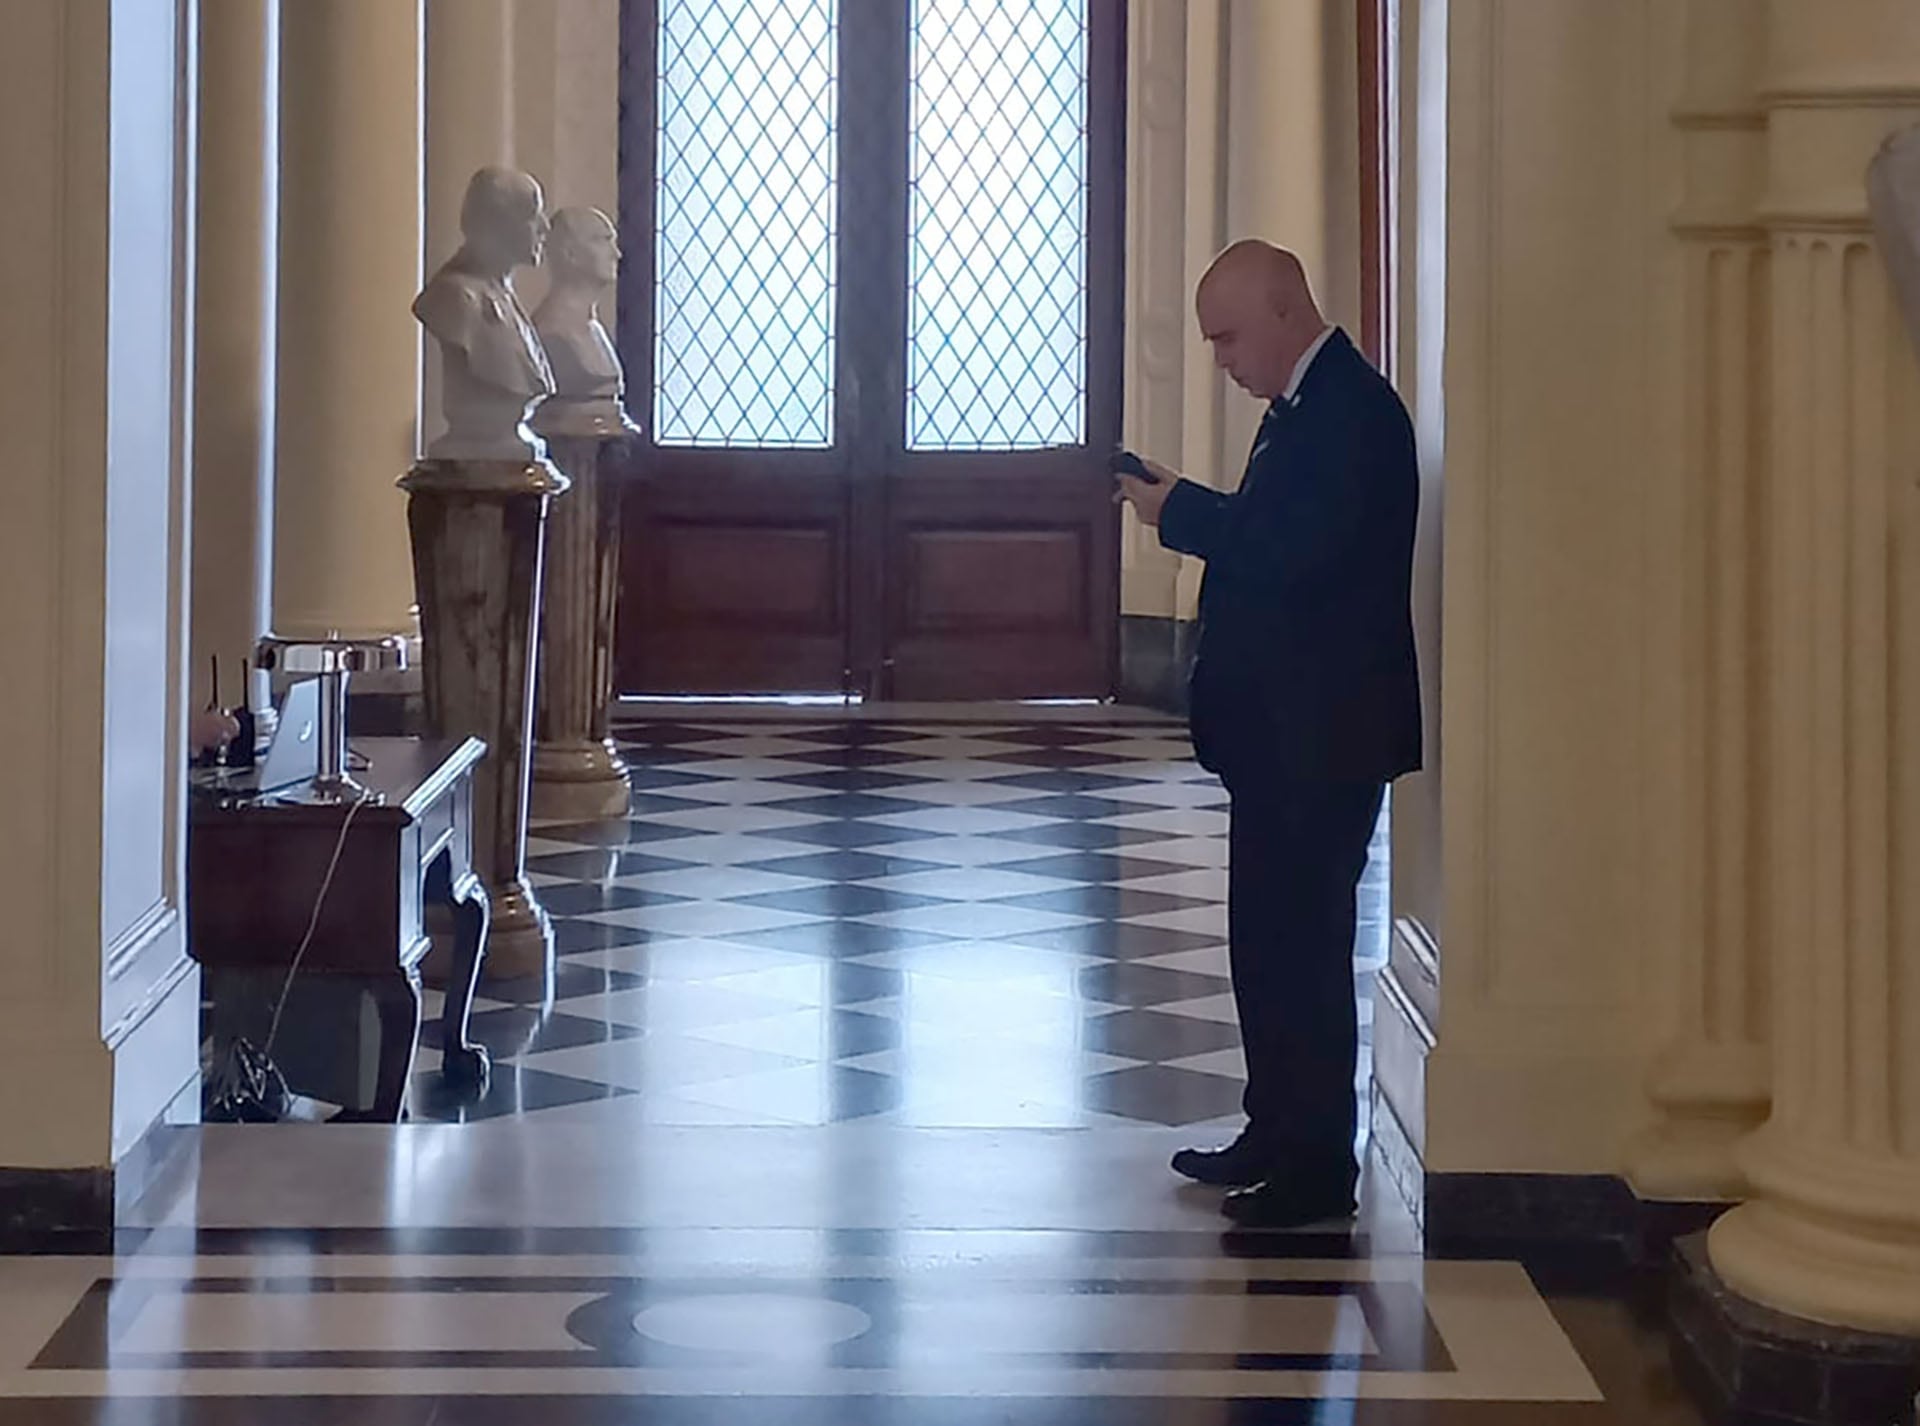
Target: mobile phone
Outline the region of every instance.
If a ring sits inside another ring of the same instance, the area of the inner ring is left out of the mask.
[[[1137,455],[1123,448],[1115,451],[1109,458],[1108,467],[1110,472],[1116,474],[1128,474],[1151,484],[1159,484],[1159,477],[1152,472]]]

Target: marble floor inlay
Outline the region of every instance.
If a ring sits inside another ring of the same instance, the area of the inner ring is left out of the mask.
[[[498,1057],[493,1092],[476,1107],[444,1099],[427,1049],[405,1124],[206,1125],[120,1226],[112,1255],[0,1258],[0,1426],[1363,1426],[1697,1426],[1648,1331],[1607,1295],[1578,1296],[1523,1262],[1430,1260],[1394,1192],[1369,1173],[1359,1218],[1280,1235],[1225,1232],[1217,1195],[1174,1178],[1167,1155],[1236,1124],[1241,1065],[1224,951],[1225,808],[1174,725],[1114,710],[940,719],[859,709],[790,718],[690,710],[622,727],[637,792],[628,822],[538,829],[531,865],[556,920],[561,958],[554,986],[489,984],[474,1027]],[[1386,948],[1384,820],[1364,889],[1354,975],[1363,1010]]]
[[[1161,1259],[1104,1265],[1041,1258],[911,1263],[884,1258],[841,1259],[828,1250],[811,1263],[782,1269],[755,1262],[648,1273],[624,1262],[292,1258],[65,1260],[27,1276],[48,1305],[72,1302],[39,1350],[0,1375],[6,1395],[256,1394],[269,1381],[323,1395],[444,1394],[452,1390],[779,1397],[885,1393],[929,1397],[1135,1396],[1264,1399],[1341,1395],[1357,1399],[1597,1401],[1595,1383],[1522,1268],[1508,1263],[1423,1263],[1418,1259]]]

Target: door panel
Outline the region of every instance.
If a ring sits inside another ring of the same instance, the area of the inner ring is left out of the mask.
[[[623,68],[622,217],[629,256],[622,273],[621,340],[634,390],[652,403],[626,504],[617,678],[624,692],[848,692],[897,699],[1104,695],[1114,686],[1118,526],[1102,457],[1119,436],[1124,11],[1112,0],[627,0]]]
[[[987,458],[953,457],[915,462],[934,465],[934,473],[894,481],[889,490],[887,624],[889,694],[904,699],[1102,696],[1111,687],[1113,526],[1105,476],[1077,455],[1070,469],[1037,478],[1031,472],[993,472]]]
[[[902,638],[1028,631],[1084,633],[1090,616],[1083,575],[1089,551],[1071,530],[944,528],[929,526],[905,531],[901,569],[902,605],[896,625]]]
[[[718,623],[745,623],[796,634],[831,635],[839,624],[841,571],[836,530],[831,526],[672,524],[663,521],[658,595],[663,612],[677,620],[707,620]]]
[[[832,471],[795,460],[794,468],[769,471],[706,453],[656,452],[658,464],[629,489],[622,557],[622,615],[618,654],[626,690],[660,693],[839,692],[845,683],[848,545],[845,485]]]

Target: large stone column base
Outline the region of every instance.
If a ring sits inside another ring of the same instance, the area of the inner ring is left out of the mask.
[[[555,946],[551,919],[527,887],[508,884],[490,891],[492,910],[481,970],[480,986],[547,976],[554,963]],[[454,928],[451,916],[436,906],[425,918],[432,947],[420,966],[423,985],[434,990],[447,990],[452,973]]]
[[[1920,1394],[1920,1340],[1856,1332],[1778,1313],[1739,1295],[1716,1273],[1708,1258],[1705,1232],[1678,1243],[1670,1303],[1670,1326],[1675,1369],[1708,1407],[1713,1419],[1763,1426],[1899,1426],[1914,1422],[1915,1395]]]
[[[510,884],[492,890],[493,903],[481,984],[546,976],[554,964],[554,936],[550,917],[526,886]]]
[[[628,766],[611,740],[536,743],[532,759],[531,816],[547,822],[582,822],[625,819],[630,807],[630,783]]]

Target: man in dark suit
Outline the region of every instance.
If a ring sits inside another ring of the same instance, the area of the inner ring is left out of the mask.
[[[1248,1076],[1243,1133],[1225,1149],[1180,1151],[1172,1166],[1194,1180],[1233,1188],[1223,1210],[1241,1226],[1282,1228],[1354,1212],[1356,1007],[1352,970],[1356,892],[1387,782],[1421,765],[1420,695],[1409,599],[1419,483],[1411,424],[1400,398],[1339,330],[1324,322],[1297,257],[1264,243],[1246,240],[1221,253],[1197,287],[1195,315],[1220,367],[1241,387],[1269,404],[1237,492],[1223,494],[1148,462],[1153,482],[1123,474],[1119,493],[1169,548],[1205,559],[1197,653],[1190,680],[1190,724],[1197,760],[1221,777],[1231,799],[1228,941]]]

